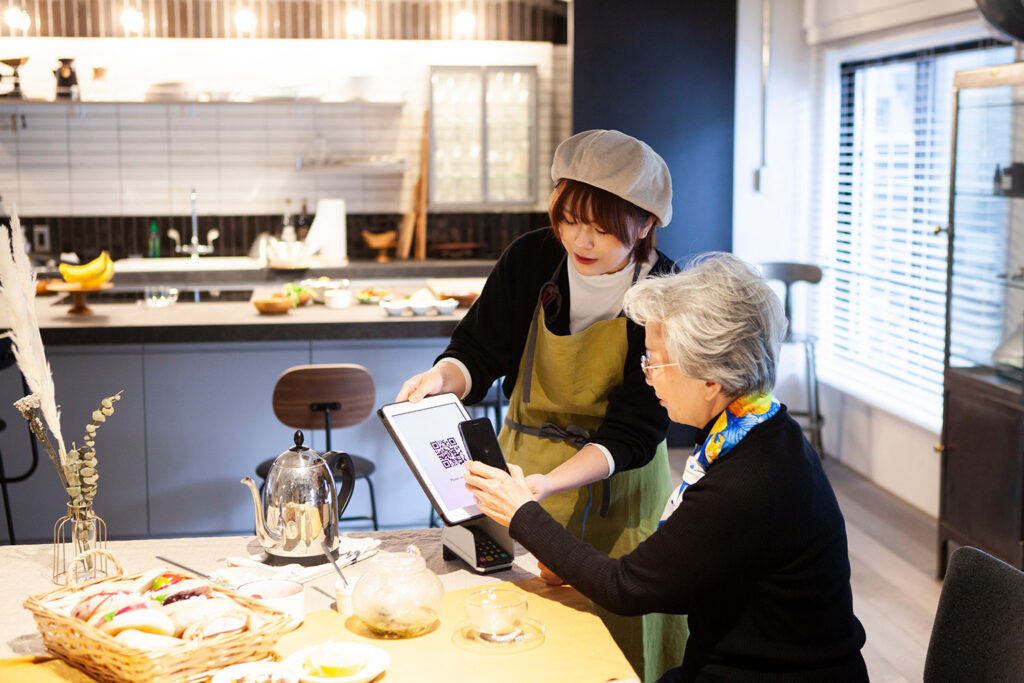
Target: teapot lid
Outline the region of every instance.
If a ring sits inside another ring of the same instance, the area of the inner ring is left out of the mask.
[[[315,451],[303,445],[304,436],[301,430],[296,430],[294,437],[294,445],[279,455],[273,464],[282,467],[286,467],[301,468],[313,466],[324,462],[320,454]]]

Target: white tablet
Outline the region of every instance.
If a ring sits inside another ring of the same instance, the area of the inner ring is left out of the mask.
[[[404,457],[433,506],[445,523],[450,526],[483,516],[464,483],[464,463],[470,459],[459,429],[459,423],[472,419],[457,396],[447,393],[427,397],[416,403],[403,402],[386,405],[377,410],[379,416]]]

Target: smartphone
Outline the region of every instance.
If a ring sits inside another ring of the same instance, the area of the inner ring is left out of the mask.
[[[470,456],[474,460],[508,471],[504,456],[499,445],[493,426],[489,418],[482,417],[458,423],[459,429]]]

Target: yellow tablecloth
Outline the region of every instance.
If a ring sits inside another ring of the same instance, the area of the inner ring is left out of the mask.
[[[465,597],[479,586],[447,592],[438,627],[423,636],[398,640],[381,639],[360,635],[357,619],[349,622],[334,610],[320,610],[309,613],[301,627],[282,636],[274,650],[282,659],[300,648],[330,640],[370,643],[385,650],[391,655],[391,666],[376,682],[459,683],[548,682],[600,683],[618,679],[635,680],[635,674],[599,618],[591,612],[589,602],[572,588],[548,586],[538,579],[529,579],[511,584],[529,593],[528,617],[545,625],[545,641],[539,647],[515,654],[476,653],[457,648],[452,640],[455,629],[466,620]],[[59,660],[34,658],[0,659],[0,679],[6,683],[82,683],[94,680]]]

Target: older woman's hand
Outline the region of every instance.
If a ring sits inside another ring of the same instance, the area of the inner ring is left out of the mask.
[[[510,473],[475,461],[468,461],[466,465],[464,479],[468,488],[483,513],[503,526],[508,527],[514,514],[523,504],[535,500],[534,494],[526,482],[521,468],[515,465],[509,465]]]

